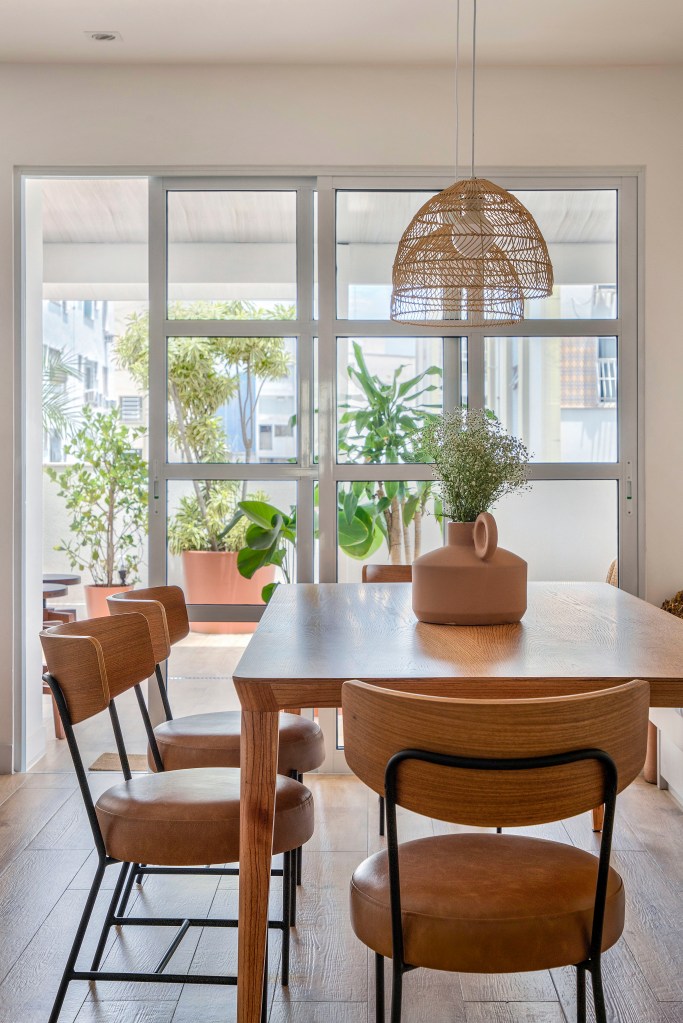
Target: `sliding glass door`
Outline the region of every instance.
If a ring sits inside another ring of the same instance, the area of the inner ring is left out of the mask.
[[[528,558],[531,579],[603,579],[612,560],[618,558],[622,586],[638,589],[637,485],[636,180],[615,177],[504,181],[533,212],[549,244],[557,282],[551,298],[527,303],[526,320],[516,328],[463,330],[462,336],[441,336],[390,322],[391,265],[397,242],[411,216],[443,180],[371,179],[168,179],[152,182],[150,232],[150,445],[152,504],[150,575],[189,585],[196,620],[252,624],[262,615],[262,587],[277,581],[357,581],[365,561],[407,562],[441,541],[429,466],[414,461],[414,438],[426,414],[463,403],[490,408],[532,452],[532,491],[502,503],[497,510],[502,542]],[[217,590],[196,565],[214,560],[193,554],[237,554],[246,547],[234,580],[222,575]],[[272,558],[264,559],[266,519],[276,513],[280,537]]]

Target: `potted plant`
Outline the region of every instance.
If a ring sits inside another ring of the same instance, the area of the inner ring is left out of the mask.
[[[422,431],[418,441],[420,460],[433,463],[433,471],[441,497],[444,515],[450,522],[473,523],[481,512],[488,512],[504,495],[529,488],[529,452],[521,440],[509,434],[493,412],[483,409],[461,407],[431,418]]]
[[[285,378],[290,370],[290,360],[284,339],[275,337],[174,337],[168,343],[169,441],[185,463],[225,463],[233,460],[218,412],[233,400],[239,409],[241,451],[236,460],[248,462],[253,458],[257,404],[264,382]],[[189,603],[260,603],[260,589],[273,579],[274,568],[265,570],[251,581],[240,575],[237,568],[237,553],[243,543],[246,526],[226,531],[226,523],[234,514],[239,498],[247,498],[247,481],[192,480],[193,493],[181,499],[179,507],[169,521],[169,552],[181,556],[186,597]],[[148,387],[149,355],[149,317],[146,313],[133,315],[116,343],[115,354],[118,364],[130,373],[142,391]],[[292,319],[295,310],[289,306],[266,310],[241,301],[217,302],[175,303],[170,311],[174,319]],[[253,623],[192,623],[193,632],[251,632],[256,627]]]
[[[144,427],[130,428],[123,423],[116,408],[104,413],[85,405],[80,424],[63,448],[69,463],[61,470],[46,466],[48,477],[60,487],[58,493],[71,515],[69,539],[61,541],[55,549],[66,554],[72,568],[89,574],[92,582],[84,587],[88,617],[107,615],[106,596],[129,587],[137,580],[147,522],[148,478],[147,463],[134,445],[145,433]]]
[[[387,382],[369,371],[360,343],[353,341],[354,363],[347,366],[347,374],[359,394],[342,404],[338,430],[338,452],[346,460],[356,463],[396,464],[415,460],[414,443],[426,426],[437,418],[436,406],[429,404],[426,396],[439,389],[442,372],[439,366],[431,366],[410,378],[402,379],[404,365],[398,366]],[[375,482],[355,482],[338,488],[338,535],[340,548],[351,557],[366,561],[385,541],[389,560],[393,564],[410,564],[421,552],[423,518],[432,493],[433,484],[429,481],[413,482],[390,480]]]
[[[284,512],[255,494],[253,500],[239,501],[235,514],[226,527],[231,533],[239,529],[243,538],[241,548],[237,557],[237,567],[244,579],[263,581],[268,570],[272,573],[260,592],[261,599],[267,604],[278,584],[274,579],[275,566],[280,569],[287,584],[292,581],[293,565],[296,543],[296,506],[292,506],[289,512]]]
[[[235,517],[242,485],[237,481],[200,481],[202,500],[201,506],[196,493],[182,497],[168,527],[168,553],[181,556],[186,597],[189,603],[208,604],[247,604],[262,603],[261,589],[273,581],[275,568],[269,565],[257,566],[248,578],[240,574],[238,567],[239,554],[245,547],[249,521],[240,514]],[[256,623],[243,622],[192,622],[192,630],[201,633],[247,633],[255,631]],[[257,491],[253,503],[259,503],[267,496]]]
[[[422,556],[413,563],[413,608],[420,621],[442,624],[500,624],[520,621],[526,609],[526,561],[497,546],[497,527],[489,509],[505,495],[528,488],[529,454],[521,440],[508,434],[498,419],[489,410],[458,408],[435,418],[426,425],[420,439],[421,460],[432,462],[444,516],[448,521],[446,546]]]

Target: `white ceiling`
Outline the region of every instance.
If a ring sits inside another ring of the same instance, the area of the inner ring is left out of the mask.
[[[190,0],[4,0],[0,5],[0,62],[173,63],[394,64],[452,64],[454,54],[455,0]],[[670,65],[683,63],[683,0],[479,0],[479,60],[482,65],[515,66],[554,66]],[[121,42],[95,43],[85,37],[85,31],[113,30],[122,34]],[[471,8],[471,0],[462,0],[464,12]]]
[[[146,179],[54,179],[41,181],[44,241],[48,244],[92,244],[147,243],[148,233],[147,185]],[[172,243],[241,243],[293,244],[296,238],[294,193],[288,192],[228,191],[177,191],[169,194],[169,233]],[[616,239],[616,199],[614,191],[556,191],[519,191],[518,196],[536,218],[547,242],[568,244],[613,243]],[[407,223],[431,193],[342,191],[338,200],[337,240],[342,244],[376,245],[397,243]]]

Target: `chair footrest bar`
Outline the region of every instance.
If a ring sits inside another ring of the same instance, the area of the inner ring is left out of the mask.
[[[181,927],[186,923],[191,927],[238,927],[238,919],[206,918],[157,918],[135,917],[116,917],[112,919],[112,926],[124,926],[128,925],[143,926]]]
[[[69,976],[73,980],[125,982],[137,982],[187,984],[204,984],[237,985],[237,976],[224,977],[212,975],[197,974],[197,975],[180,974],[116,972],[104,971],[73,971]]]
[[[139,875],[151,875],[155,874],[170,875],[204,875],[235,876],[239,876],[239,868],[235,867],[205,867],[144,867],[135,872]]]
[[[189,919],[186,919],[180,927],[164,954],[155,968],[154,973],[161,974],[164,969],[168,964],[191,925]]]

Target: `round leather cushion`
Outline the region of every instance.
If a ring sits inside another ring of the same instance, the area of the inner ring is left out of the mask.
[[[240,771],[235,769],[194,769],[138,776],[111,787],[97,801],[96,812],[108,854],[117,860],[167,866],[194,866],[239,861]],[[307,788],[293,779],[278,775],[277,781],[273,849],[273,854],[296,849],[313,835],[314,817],[313,796]]]
[[[527,837],[486,833],[449,835],[408,842],[400,846],[399,865],[405,960],[407,964],[457,972],[501,973],[540,970],[580,963],[588,958],[598,866],[597,857],[575,847]],[[388,958],[392,953],[388,860],[386,850],[368,858],[356,869],[351,882],[351,917],[354,932],[368,947]],[[624,923],[624,889],[621,877],[610,868],[602,950],[611,947],[622,934]]]
[[[166,771],[197,767],[240,767],[241,713],[237,711],[198,714],[179,718],[162,723],[154,729],[164,767]],[[317,723],[300,715],[283,713],[279,717],[279,742],[278,773],[289,774],[293,771],[304,773],[315,769],[323,763],[325,756],[323,733]],[[155,769],[152,757],[148,752],[150,768]]]

